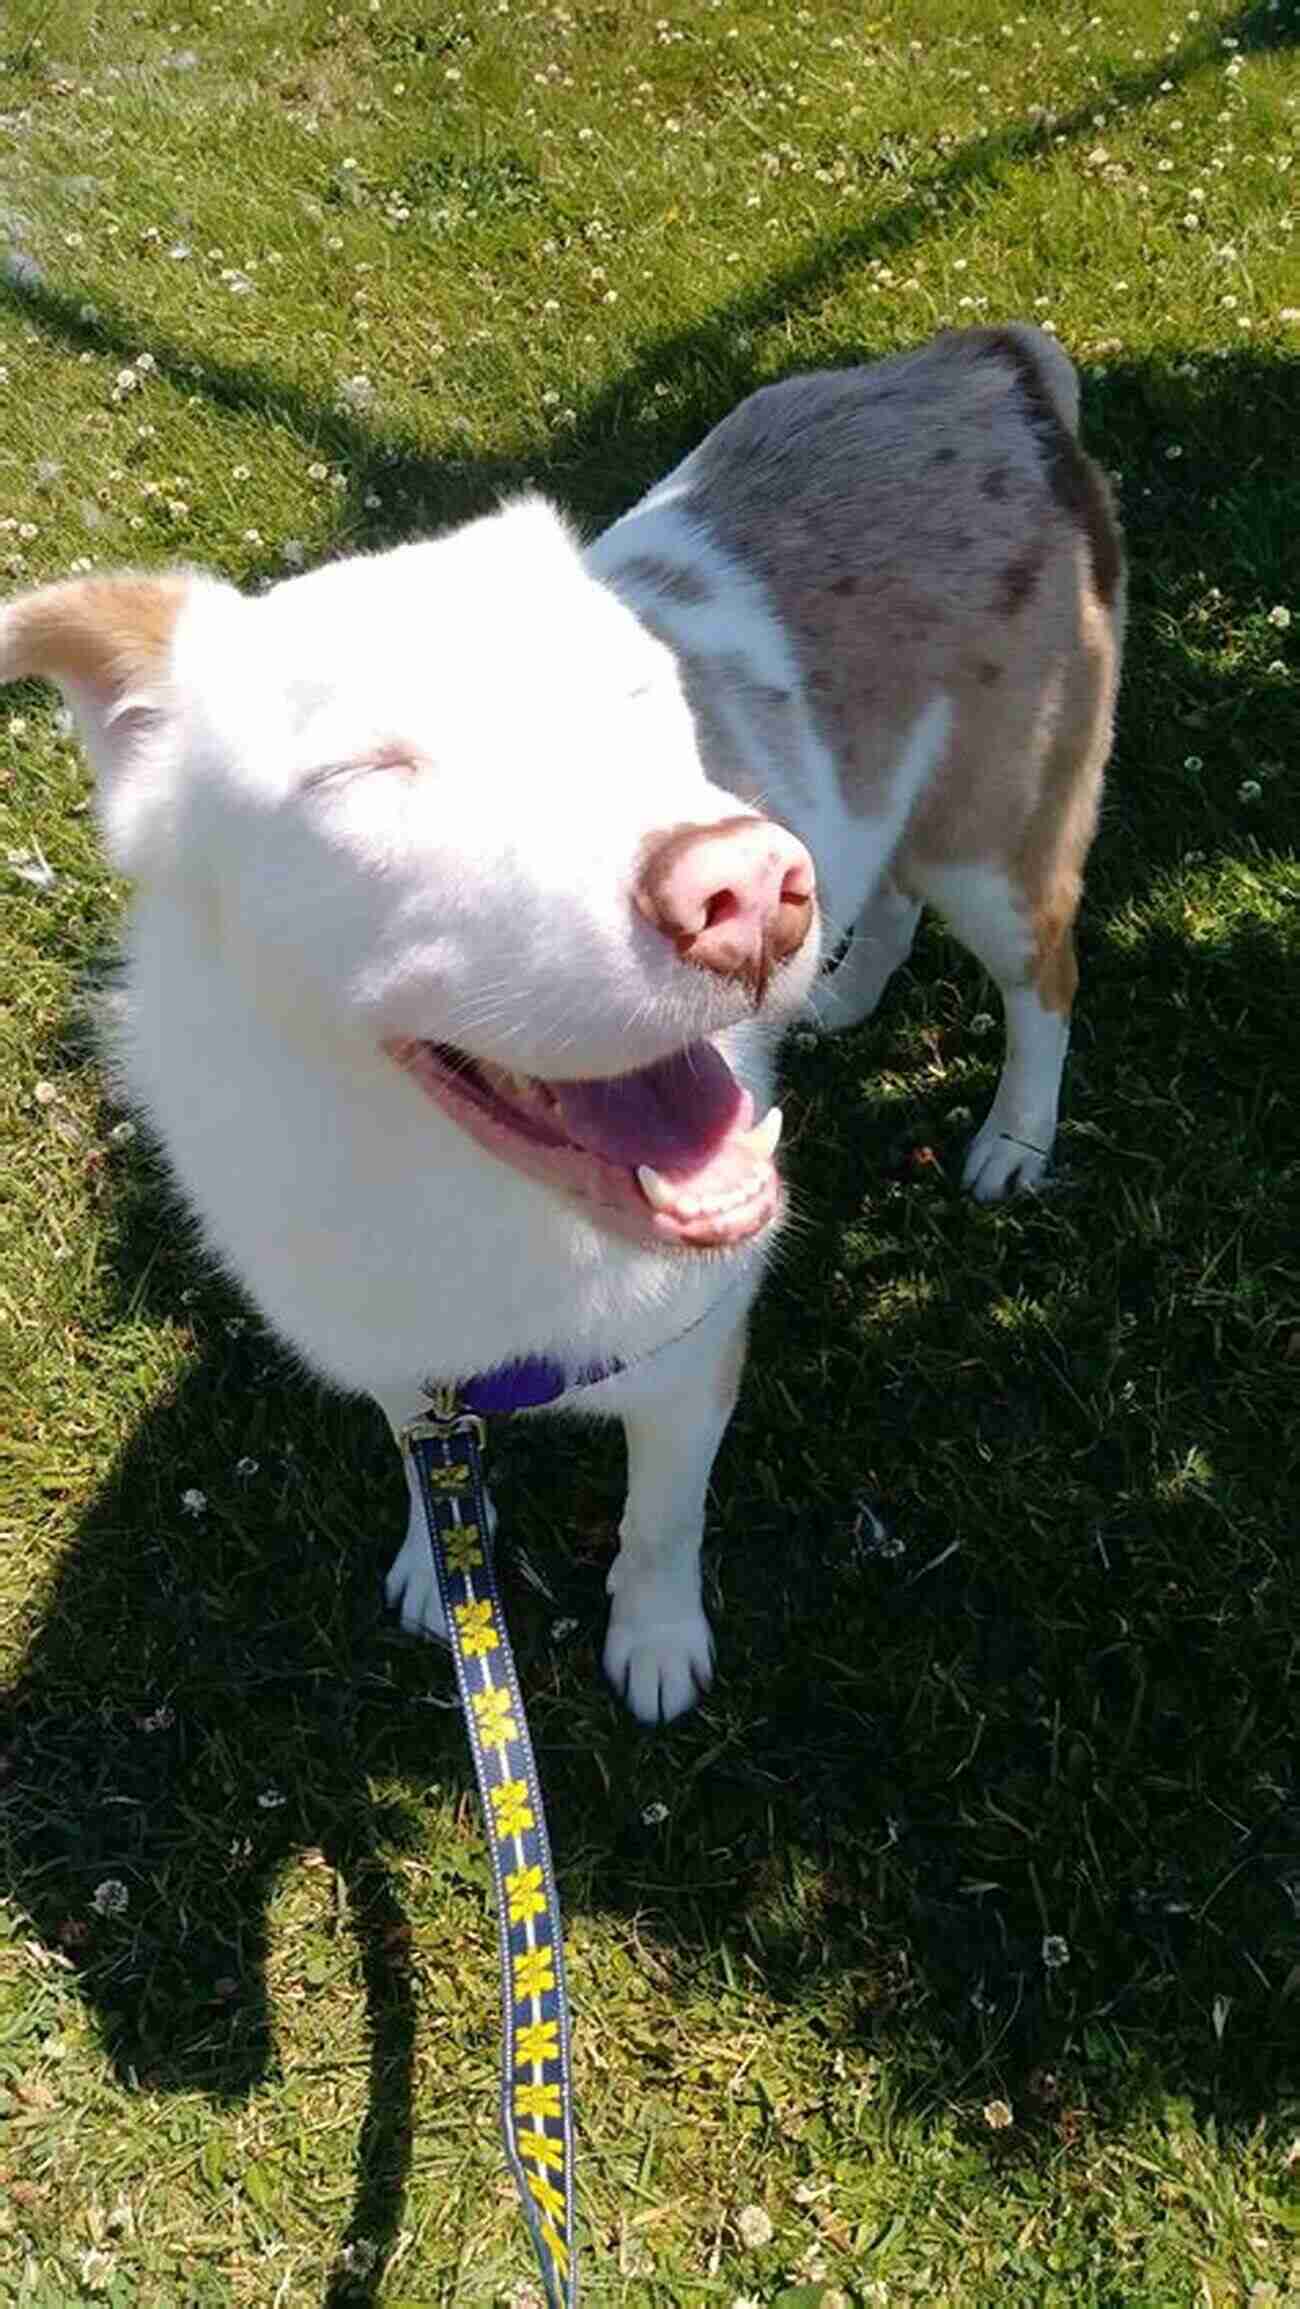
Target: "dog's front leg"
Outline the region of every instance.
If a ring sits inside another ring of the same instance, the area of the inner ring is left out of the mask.
[[[429,1540],[426,1516],[412,1462],[402,1453],[408,1493],[408,1517],[406,1537],[385,1578],[384,1590],[386,1603],[397,1612],[403,1631],[445,1643],[449,1640]],[[428,1411],[428,1401],[418,1393],[377,1397],[399,1444],[403,1426]],[[489,1535],[497,1528],[495,1512],[490,1499],[486,1500]]]
[[[701,1346],[695,1342],[672,1358],[671,1372],[650,1366],[623,1412],[628,1458],[628,1488],[618,1554],[606,1580],[612,1602],[604,1656],[605,1671],[632,1711],[643,1722],[666,1722],[688,1710],[712,1680],[713,1644],[700,1593],[700,1553],[707,1486],[712,1465],[735,1403],[744,1361],[744,1324]]]
[[[409,1502],[407,1534],[385,1578],[385,1601],[398,1612],[401,1626],[409,1634],[423,1635],[446,1644],[447,1630],[432,1557],[425,1514],[413,1466],[403,1455]]]

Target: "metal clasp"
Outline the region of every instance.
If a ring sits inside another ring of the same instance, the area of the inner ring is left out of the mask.
[[[458,1409],[458,1390],[454,1384],[426,1384],[426,1392],[430,1399],[430,1409],[406,1424],[400,1432],[399,1441],[404,1453],[418,1440],[444,1440],[457,1435],[468,1435],[472,1437],[481,1456],[486,1447],[486,1423],[483,1416]]]

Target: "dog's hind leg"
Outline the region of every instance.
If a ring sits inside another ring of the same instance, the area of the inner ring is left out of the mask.
[[[666,1722],[688,1710],[713,1679],[713,1643],[701,1600],[700,1555],[707,1488],[712,1465],[735,1404],[744,1358],[744,1324],[694,1342],[633,1377],[638,1391],[622,1408],[628,1454],[628,1485],[618,1553],[606,1579],[611,1608],[604,1654],[605,1674],[642,1722]]]
[[[994,979],[1002,999],[1006,1034],[1004,1061],[992,1108],[968,1149],[962,1182],[981,1203],[1037,1187],[1045,1174],[1056,1133],[1063,1070],[1068,1047],[1071,1008],[1077,980],[1072,931],[1076,890],[1061,893],[1056,909],[1033,918],[1017,890],[1003,873],[984,864],[926,870],[926,896],[939,907],[950,927]]]

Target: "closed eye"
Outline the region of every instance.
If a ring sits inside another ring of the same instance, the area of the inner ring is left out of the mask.
[[[348,759],[325,764],[310,772],[302,782],[301,791],[308,792],[342,780],[379,771],[397,770],[413,777],[429,766],[411,747],[393,742]]]

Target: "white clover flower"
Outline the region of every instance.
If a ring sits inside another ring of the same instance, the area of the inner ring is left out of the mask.
[[[1290,609],[1284,605],[1279,604],[1272,607],[1267,614],[1267,623],[1281,632],[1289,629],[1292,621],[1292,617]]]
[[[259,1808],[266,1810],[273,1810],[282,1807],[287,1801],[285,1794],[273,1786],[269,1786],[258,1792],[257,1801]]]
[[[255,1458],[248,1456],[243,1456],[236,1462],[235,1471],[236,1476],[244,1480],[250,1479],[259,1472],[260,1462]]]
[[[129,1894],[127,1886],[119,1880],[110,1878],[102,1881],[96,1888],[92,1896],[92,1905],[100,1916],[116,1916],[125,1913],[129,1905]]]
[[[982,2113],[986,2124],[990,2129],[997,2130],[1007,2129],[1014,2123],[1013,2108],[1003,2099],[994,2099],[985,2104]]]
[[[192,1487],[182,1492],[180,1504],[185,1513],[195,1518],[205,1514],[208,1504],[207,1495],[200,1489]]]
[[[1241,803],[1249,805],[1254,803],[1262,798],[1262,787],[1259,781],[1252,779],[1246,779],[1240,784],[1237,791],[1237,798]]]
[[[1048,1934],[1043,1937],[1041,1952],[1043,1965],[1049,1970],[1060,1969],[1070,1963],[1070,1951],[1068,1943],[1062,1935]]]
[[[741,2244],[748,2250],[759,2250],[771,2243],[774,2233],[773,2223],[766,2210],[760,2205],[754,2204],[742,2208],[737,2216],[736,2227]]]
[[[336,404],[345,412],[356,412],[371,409],[375,398],[375,389],[369,376],[362,372],[339,381],[336,394]]]
[[[661,1800],[654,1800],[643,1807],[640,1816],[643,1824],[652,1827],[663,1824],[669,1816],[669,1807]]]

